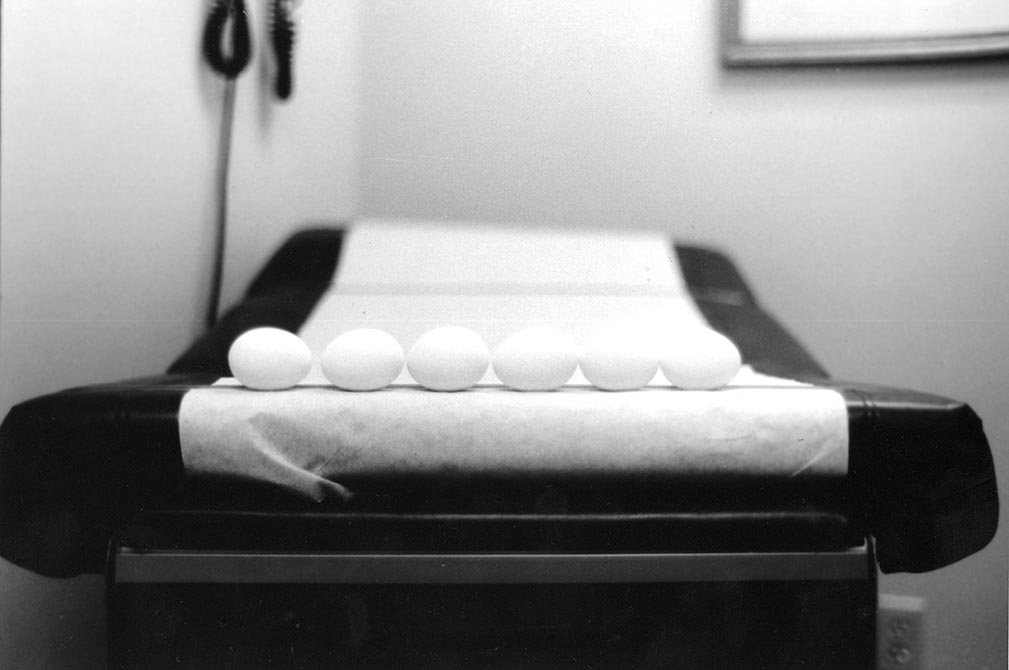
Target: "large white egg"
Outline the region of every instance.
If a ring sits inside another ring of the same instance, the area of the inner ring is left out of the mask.
[[[247,388],[259,390],[282,390],[296,385],[306,377],[312,366],[312,355],[307,345],[296,335],[285,330],[271,327],[263,327],[250,330],[242,334],[232,344],[228,353],[228,362],[233,376]]]
[[[472,330],[458,326],[444,326],[427,332],[419,338],[411,348],[406,358],[407,369],[416,382],[428,389],[439,391],[455,391],[467,389],[477,383],[485,373],[490,363],[490,353],[484,340]]]
[[[369,391],[382,389],[392,383],[401,372],[405,358],[402,347],[396,339],[384,331],[372,328],[362,328],[343,333],[331,341],[322,354],[320,364],[323,373],[330,382],[341,389],[356,391]]]
[[[516,390],[531,391],[545,391],[555,389],[565,384],[575,372],[578,362],[577,350],[571,338],[556,328],[545,326],[534,326],[519,331],[506,338],[494,351],[492,361],[493,370],[502,383]]]
[[[584,343],[579,356],[579,363],[582,373],[588,381],[600,389],[613,391],[634,390],[649,384],[658,371],[658,357],[651,341],[640,333],[629,328],[611,328],[595,334]]]
[[[741,366],[741,355],[735,344],[725,336],[709,328],[698,327],[679,330],[663,344],[663,349],[660,355],[660,365],[664,375],[672,385],[684,389],[706,390],[722,387],[735,377]]]

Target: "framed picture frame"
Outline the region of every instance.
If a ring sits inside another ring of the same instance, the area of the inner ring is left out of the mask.
[[[1009,3],[1004,0],[834,0],[722,0],[721,26],[722,34],[722,61],[728,67],[919,62],[1009,57]]]

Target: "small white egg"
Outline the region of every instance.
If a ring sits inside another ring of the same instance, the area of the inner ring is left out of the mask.
[[[493,370],[502,383],[516,390],[531,391],[545,391],[555,389],[565,384],[575,372],[578,362],[577,350],[571,338],[556,328],[545,326],[534,326],[519,331],[506,338],[494,351],[492,362]]]
[[[613,391],[634,390],[649,384],[658,371],[658,357],[650,341],[640,333],[630,329],[616,328],[602,331],[590,337],[581,349],[579,363],[582,373],[588,381],[600,389]]]
[[[249,330],[235,339],[228,352],[228,362],[233,376],[247,388],[259,390],[281,390],[295,386],[307,376],[312,364],[312,355],[307,345],[296,334],[270,326]]]
[[[472,330],[458,326],[446,326],[431,330],[420,337],[411,348],[406,358],[407,369],[416,382],[428,389],[439,391],[455,391],[467,389],[479,381],[486,371],[490,362],[490,353],[484,340]]]
[[[698,327],[679,330],[664,344],[660,357],[660,366],[664,375],[671,384],[682,389],[704,390],[720,388],[732,380],[741,368],[741,355],[735,344],[725,336],[709,328]]]
[[[401,372],[405,358],[402,347],[396,339],[384,331],[372,328],[362,328],[343,333],[331,341],[322,354],[320,362],[322,372],[330,382],[339,388],[354,391],[370,391],[384,388],[393,382]]]

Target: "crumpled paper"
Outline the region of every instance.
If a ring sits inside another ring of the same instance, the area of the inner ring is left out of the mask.
[[[729,387],[716,391],[685,391],[666,387],[614,393],[572,386],[549,392],[519,392],[500,387],[482,387],[455,393],[430,392],[416,386],[397,386],[370,393],[345,392],[332,387],[301,386],[287,391],[263,392],[224,385],[191,390],[183,399],[179,417],[183,463],[190,474],[226,475],[272,483],[314,501],[352,494],[340,482],[343,477],[370,475],[450,476],[459,474],[585,476],[629,475],[768,476],[777,477],[842,476],[847,472],[848,424],[844,398],[834,390],[794,385],[777,387]]]

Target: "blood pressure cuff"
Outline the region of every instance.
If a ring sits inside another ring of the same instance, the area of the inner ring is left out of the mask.
[[[43,575],[64,576],[103,571],[110,540],[120,537],[139,513],[166,508],[251,509],[301,518],[319,513],[382,512],[387,519],[423,503],[457,515],[501,513],[541,513],[544,496],[481,496],[479,509],[453,485],[373,481],[355,482],[363,495],[315,508],[270,490],[223,481],[193,481],[183,466],[178,425],[179,406],[186,391],[208,385],[227,373],[226,353],[235,336],[252,327],[266,324],[297,331],[331,282],[344,238],[340,229],[322,228],[298,233],[281,248],[252,284],[244,300],[177,360],[166,375],[151,378],[77,388],[30,400],[13,408],[0,427],[0,556]],[[911,391],[834,381],[774,319],[763,311],[731,262],[715,251],[679,245],[675,250],[690,293],[709,324],[732,339],[755,370],[838,390],[844,397],[849,418],[848,476],[816,490],[798,489],[790,504],[841,511],[847,528],[874,538],[877,561],[882,572],[922,572],[945,566],[983,548],[994,537],[999,517],[993,460],[979,419],[965,403]],[[628,486],[573,484],[588,500],[581,509],[602,520],[640,519],[650,511],[688,513],[695,521],[705,517],[703,502],[714,500],[713,490],[744,490],[757,509],[779,495],[773,481],[742,487],[678,481],[671,483],[642,482],[646,495],[627,495]],[[746,518],[745,510],[734,509],[737,520]],[[712,508],[712,519],[725,512]]]

